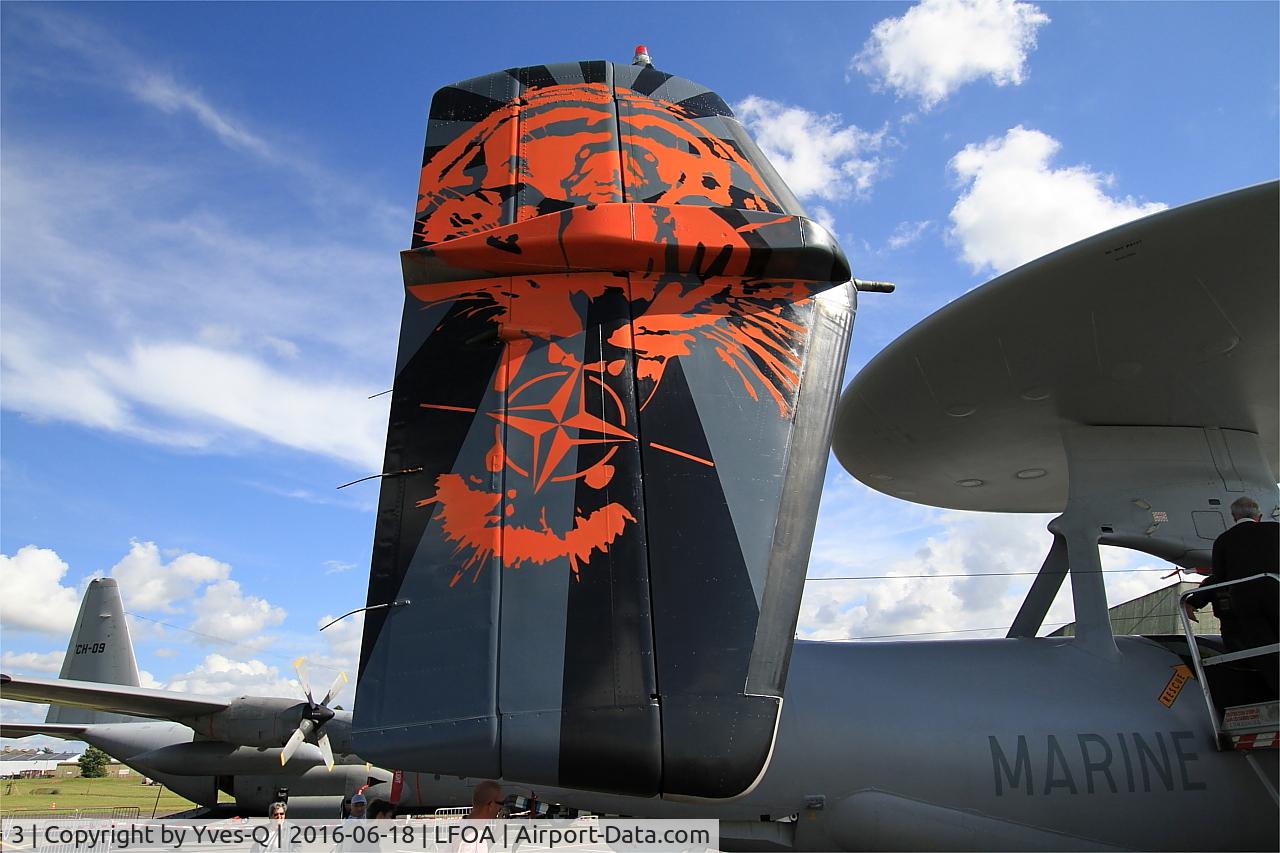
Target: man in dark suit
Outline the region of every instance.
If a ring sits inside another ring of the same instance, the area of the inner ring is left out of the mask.
[[[1221,623],[1223,642],[1228,652],[1255,648],[1280,641],[1280,596],[1275,582],[1266,578],[1188,597],[1189,607],[1199,608],[1211,602]],[[1234,524],[1216,539],[1212,551],[1212,574],[1203,581],[1203,586],[1246,578],[1256,574],[1280,572],[1280,522],[1262,522],[1260,507],[1254,499],[1246,496],[1237,499],[1231,506]],[[1256,668],[1274,692],[1277,680],[1275,655],[1268,655],[1256,660]]]

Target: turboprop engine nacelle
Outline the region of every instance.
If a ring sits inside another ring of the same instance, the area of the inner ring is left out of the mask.
[[[319,748],[310,744],[302,744],[286,768],[280,760],[282,750],[278,747],[239,746],[219,741],[195,741],[164,746],[136,756],[136,760],[161,772],[186,775],[201,774],[217,775],[240,774],[276,775],[289,773],[304,768],[324,765],[324,758]]]
[[[248,746],[281,747],[299,724],[308,707],[306,703],[280,698],[262,698],[240,697],[231,702],[225,709],[214,713],[183,719],[183,723],[207,738]]]

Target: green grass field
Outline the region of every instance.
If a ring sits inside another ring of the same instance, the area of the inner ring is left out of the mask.
[[[137,806],[141,817],[150,817],[154,807],[155,815],[165,815],[191,808],[196,805],[166,788],[143,785],[140,776],[121,778],[84,778],[0,780],[0,815],[17,810],[83,809]],[[223,795],[222,800],[231,799]]]

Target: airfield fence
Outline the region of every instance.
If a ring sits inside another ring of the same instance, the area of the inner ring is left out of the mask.
[[[92,821],[91,829],[110,829],[119,821],[137,821],[140,815],[139,806],[71,809],[18,809],[4,810],[2,817],[6,819],[18,819],[29,818]],[[88,853],[112,853],[112,841],[109,832],[94,837],[100,840],[93,846],[86,846],[72,842],[64,843],[51,843],[37,834],[30,849],[35,853],[71,853],[81,851]],[[6,848],[12,840],[7,835],[16,828],[11,824],[6,824],[6,836],[1,840]]]
[[[0,818],[25,819],[53,818],[62,819],[130,820],[140,819],[140,806],[117,806],[113,807],[62,809],[0,809]]]

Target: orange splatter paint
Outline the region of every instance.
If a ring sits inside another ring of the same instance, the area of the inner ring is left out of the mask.
[[[470,488],[461,476],[450,473],[437,476],[435,497],[418,502],[418,507],[439,504],[438,518],[447,540],[456,543],[455,554],[467,554],[462,567],[454,573],[449,585],[454,587],[466,573],[474,568],[472,583],[478,580],[486,563],[495,556],[506,568],[519,568],[527,563],[543,565],[559,558],[567,558],[574,577],[578,579],[580,563],[591,560],[593,553],[606,553],[610,546],[636,519],[622,504],[611,503],[585,516],[575,514],[573,527],[563,534],[556,533],[546,522],[544,507],[540,520],[540,530],[502,522],[497,510],[502,494]]]
[[[677,456],[697,462],[710,467],[714,467],[714,463],[710,460],[651,441],[649,446],[659,450],[667,452]]]

